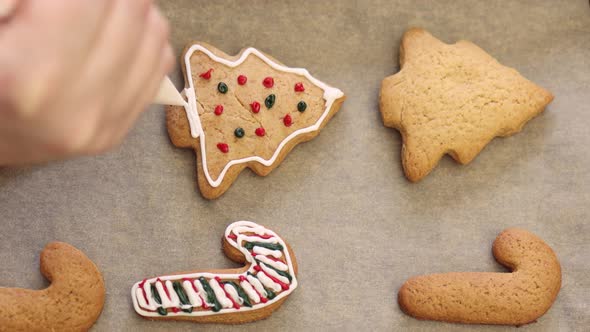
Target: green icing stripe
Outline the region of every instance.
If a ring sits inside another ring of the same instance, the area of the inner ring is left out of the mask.
[[[230,282],[225,282],[231,285],[237,290],[238,294],[242,299],[244,302],[243,304],[248,307],[252,307],[252,305],[249,299],[249,298],[243,289],[239,285],[232,281],[228,281]]]
[[[255,242],[247,242],[243,245],[246,249],[250,250],[255,246],[257,246],[265,248],[272,250],[277,250],[281,251],[285,248],[279,243],[275,243]]]
[[[292,276],[288,273],[284,271],[279,270],[275,268],[270,265],[265,263],[264,265],[268,268],[272,269],[280,275],[287,278],[289,281],[290,283],[292,280]],[[259,264],[263,262],[260,262],[260,261],[256,259],[259,263]]]
[[[180,301],[182,305],[191,305],[191,304],[182,286],[179,281],[174,281],[173,283],[173,287],[178,296]]]
[[[157,304],[162,304],[161,299],[157,290],[157,289],[153,283],[151,286],[151,289],[152,295]]]
[[[214,305],[212,309],[214,312],[218,312],[222,309],[221,305],[217,299],[215,295],[213,290],[206,279],[204,277],[200,277],[199,280],[202,284],[203,288],[207,294],[208,301],[209,303],[213,303]]]

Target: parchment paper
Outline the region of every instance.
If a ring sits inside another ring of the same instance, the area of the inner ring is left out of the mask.
[[[30,168],[0,168],[0,286],[41,288],[48,284],[38,272],[39,253],[47,242],[61,239],[82,249],[101,269],[107,285],[107,302],[94,331],[169,331],[173,330],[250,331],[400,331],[496,331],[513,328],[448,324],[415,320],[401,312],[395,300],[399,286],[412,275],[453,271],[505,271],[491,256],[491,244],[498,233],[508,226],[524,227],[542,237],[557,253],[563,268],[563,287],[553,307],[536,323],[523,327],[518,331],[582,331],[590,326],[590,7],[587,0],[461,1],[209,1],[160,1],[163,12],[171,21],[173,45],[178,53],[193,39],[208,42],[232,55],[245,47],[255,46],[290,66],[305,67],[316,77],[342,89],[349,96],[342,109],[315,140],[298,146],[273,173],[261,178],[246,170],[228,192],[216,201],[205,201],[197,190],[194,152],[173,147],[167,137],[162,107],[153,107],[145,113],[122,146],[104,156],[78,159]],[[517,68],[523,75],[553,92],[556,97],[545,113],[528,123],[522,133],[503,139],[496,139],[470,164],[462,167],[446,157],[432,174],[416,185],[405,180],[400,163],[401,135],[383,126],[378,111],[378,96],[381,79],[398,71],[398,47],[403,31],[412,26],[424,27],[446,42],[464,39],[473,41],[504,64]],[[300,265],[300,286],[282,307],[265,321],[234,327],[172,322],[150,322],[134,314],[129,293],[133,283],[146,277],[193,269],[235,267],[221,252],[219,240],[227,224],[237,220],[254,220],[280,233],[293,246]],[[179,89],[183,84],[178,71],[172,76]]]

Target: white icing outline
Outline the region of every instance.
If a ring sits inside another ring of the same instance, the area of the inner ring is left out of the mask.
[[[191,130],[191,135],[194,139],[200,137],[201,157],[205,176],[210,186],[215,188],[221,184],[226,173],[231,166],[252,161],[256,161],[266,166],[270,166],[275,162],[284,146],[291,140],[297,136],[318,130],[332,107],[334,101],[344,96],[343,92],[320,81],[312,76],[306,69],[300,68],[291,68],[276,63],[254,48],[247,48],[236,61],[231,61],[217,56],[202,45],[196,44],[191,46],[185,55],[186,75],[190,86],[183,91],[188,101],[184,106]],[[191,56],[196,51],[200,51],[204,53],[213,60],[232,68],[237,66],[244,62],[249,55],[253,54],[276,70],[303,76],[325,92],[323,96],[326,102],[326,107],[323,113],[314,125],[296,130],[284,139],[279,145],[270,159],[266,160],[259,156],[248,157],[231,161],[225,166],[217,179],[213,180],[209,172],[207,165],[205,138],[198,113],[196,99],[196,92],[194,87],[190,61]]]
[[[146,317],[207,316],[238,312],[243,312],[260,309],[270,305],[287,296],[297,288],[298,284],[297,280],[288,248],[285,242],[276,233],[253,222],[249,221],[238,221],[229,225],[226,229],[224,234],[224,238],[228,243],[242,252],[245,257],[247,262],[251,263],[250,267],[244,272],[236,274],[217,274],[205,272],[197,273],[160,276],[145,280],[145,284],[151,284],[160,279],[163,286],[169,280],[196,279],[200,277],[204,277],[208,279],[213,279],[217,276],[223,279],[235,279],[237,284],[240,284],[239,280],[239,276],[246,275],[246,272],[255,272],[254,267],[257,265],[253,257],[247,249],[237,244],[249,238],[248,236],[234,233],[238,238],[234,240],[228,237],[232,231],[241,232],[251,232],[259,234],[268,234],[274,236],[282,246],[289,272],[292,277],[288,290],[283,290],[272,300],[268,299],[267,303],[253,303],[252,307],[241,306],[240,309],[230,308],[222,308],[218,313],[211,310],[202,311],[198,310],[191,313],[180,311],[178,313],[168,312],[167,316],[162,316],[156,311],[146,311],[139,305],[137,297],[144,296],[139,287],[143,280],[134,284],[131,290],[132,301],[135,311],[140,315]],[[152,306],[149,302],[150,309],[155,310],[157,306]],[[259,241],[262,239],[255,238]]]

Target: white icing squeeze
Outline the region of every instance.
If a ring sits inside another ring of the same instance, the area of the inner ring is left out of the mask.
[[[254,48],[249,48],[244,51],[238,60],[232,61],[219,57],[206,48],[200,45],[193,45],[185,55],[185,64],[189,87],[183,91],[188,101],[184,106],[191,130],[191,134],[193,138],[200,137],[201,155],[204,173],[209,184],[213,187],[218,187],[221,183],[226,173],[231,166],[252,161],[256,161],[266,166],[272,165],[276,160],[283,147],[291,140],[299,135],[311,132],[318,130],[321,125],[328,114],[335,100],[344,96],[343,92],[320,81],[312,76],[306,69],[300,68],[291,68],[276,63]],[[204,132],[201,125],[196,102],[197,97],[193,82],[190,59],[192,54],[197,51],[201,51],[215,61],[222,64],[233,68],[244,62],[249,55],[255,55],[271,67],[276,70],[288,73],[292,73],[303,76],[315,85],[324,91],[323,97],[326,102],[326,108],[316,123],[311,126],[299,129],[293,132],[282,141],[270,159],[266,160],[259,156],[248,157],[231,161],[225,166],[217,179],[213,180],[209,172],[207,165],[205,138]]]

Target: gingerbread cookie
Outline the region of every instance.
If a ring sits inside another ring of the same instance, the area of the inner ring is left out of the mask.
[[[222,239],[224,252],[233,261],[246,264],[243,268],[219,270],[205,270],[157,277],[143,280],[134,285],[131,292],[134,308],[139,315],[149,319],[186,320],[201,323],[214,323],[239,324],[266,318],[284,302],[297,286],[297,265],[294,254],[287,244],[274,232],[255,223],[247,221],[238,221],[228,226]]]
[[[430,173],[444,155],[448,154],[459,163],[466,164],[473,160],[494,137],[503,137],[518,133],[528,121],[543,111],[553,98],[551,93],[523,77],[516,70],[502,65],[479,47],[467,41],[460,41],[451,45],[445,44],[422,29],[411,29],[404,34],[400,49],[400,72],[383,80],[380,95],[380,110],[385,126],[395,128],[400,131],[403,139],[402,154],[402,163],[407,178],[412,181],[418,181]]]
[[[236,56],[230,56],[208,45],[197,43],[185,50],[183,69],[187,86],[184,93],[188,100],[186,107],[167,106],[167,126],[170,138],[175,146],[194,149],[198,155],[197,162],[198,183],[202,195],[209,199],[217,198],[225,192],[244,168],[248,167],[263,177],[272,171],[298,143],[313,139],[338,110],[345,98],[342,92],[312,77],[307,70],[287,67],[254,48],[247,48]]]
[[[80,251],[69,244],[58,242],[52,242],[45,247],[40,258],[40,265],[41,273],[52,283],[48,288],[41,290],[35,290],[15,288],[0,288],[0,331],[87,331],[97,320],[102,310],[105,298],[105,288],[102,276],[98,269],[91,260]]]
[[[539,238],[531,233],[522,229],[510,228],[498,235],[493,245],[493,255],[499,263],[510,269],[513,273],[496,273],[474,272],[436,274],[414,277],[405,282],[398,293],[398,302],[404,312],[419,319],[475,324],[521,325],[533,322],[547,312],[555,300],[561,286],[561,268],[556,256],[552,249]]]

